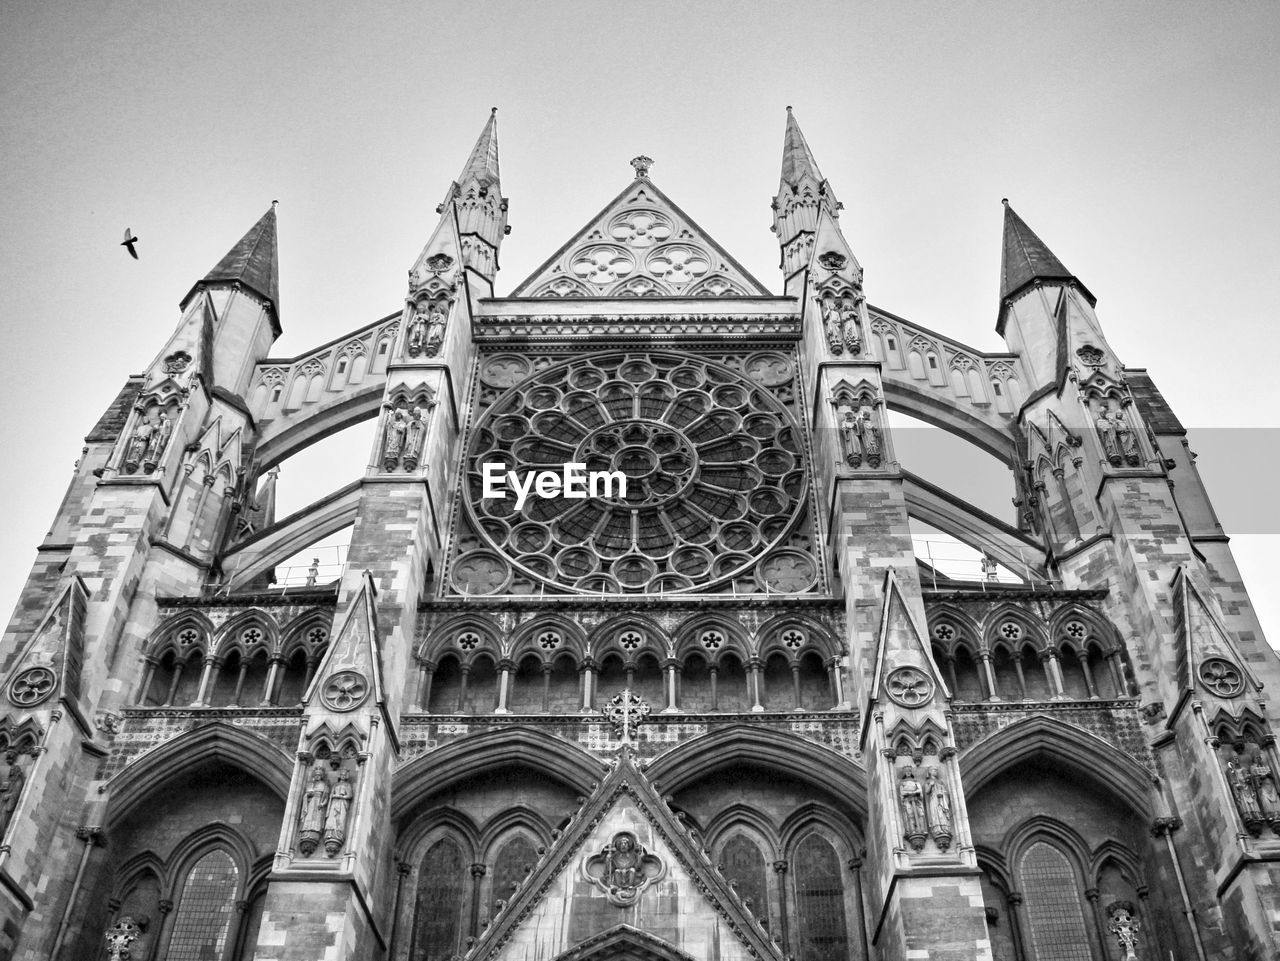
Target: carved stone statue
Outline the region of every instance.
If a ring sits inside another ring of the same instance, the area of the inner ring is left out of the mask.
[[[324,825],[325,848],[330,857],[338,854],[346,837],[347,820],[353,796],[352,786],[350,782],[350,774],[346,769],[338,771],[337,778],[328,805]]]
[[[930,767],[926,773],[925,791],[927,798],[928,817],[931,833],[940,850],[947,851],[954,836],[952,808],[950,795],[940,776],[938,768]]]
[[[418,467],[426,432],[426,427],[422,407],[415,405],[410,412],[406,433],[405,447],[402,460],[405,469],[411,471]]]
[[[845,349],[852,355],[860,354],[862,349],[862,337],[859,312],[857,303],[851,299],[845,299],[841,305],[840,311],[842,335]]]
[[[1249,771],[1261,813],[1266,820],[1274,825],[1280,821],[1280,795],[1277,791],[1274,774],[1260,750],[1253,758]]]
[[[1128,466],[1139,466],[1141,459],[1135,433],[1129,424],[1122,409],[1117,408],[1110,415],[1119,452]]]
[[[147,472],[153,471],[160,461],[163,455],[173,428],[173,424],[167,413],[161,411],[156,424],[149,439],[143,465]]]
[[[838,355],[842,353],[844,345],[843,339],[841,314],[834,300],[827,297],[820,302],[824,332],[831,352]]]
[[[1240,760],[1234,757],[1227,761],[1227,776],[1236,804],[1247,830],[1256,835],[1259,833],[1264,822],[1258,804],[1257,797]]]
[[[127,446],[124,462],[124,469],[126,473],[135,473],[144,463],[156,427],[143,413]]]
[[[415,357],[420,354],[426,341],[427,329],[427,319],[422,309],[418,307],[415,311],[413,318],[408,323],[406,344],[408,353]]]
[[[299,848],[304,856],[310,856],[315,850],[324,831],[326,820],[326,812],[331,794],[330,782],[322,764],[318,763],[313,766],[304,794],[300,817]]]
[[[922,789],[912,768],[907,767],[902,770],[899,787],[899,796],[903,822],[903,837],[914,851],[921,851],[927,836],[926,817]]]
[[[148,956],[145,947],[140,941],[149,921],[145,916],[134,916],[126,915],[121,917],[106,930],[104,937],[107,953],[107,961],[140,961]]]
[[[444,339],[446,319],[446,312],[443,303],[437,302],[432,304],[428,314],[426,339],[422,349],[427,356],[433,356],[437,355]]]
[[[9,825],[21,795],[26,775],[19,762],[20,753],[11,749],[6,755],[7,770],[3,780],[0,780],[0,838],[3,836]]]
[[[870,468],[880,467],[882,446],[880,429],[875,425],[875,416],[872,407],[863,403],[858,408],[842,407],[841,433],[844,439],[846,460],[852,467],[860,467],[865,462]]]
[[[1110,409],[1107,403],[1103,402],[1100,406],[1095,422],[1096,429],[1103,447],[1104,454],[1109,462],[1114,466],[1119,466],[1122,462],[1120,447],[1115,425],[1111,417]]]
[[[385,471],[390,472],[395,470],[401,459],[404,449],[408,427],[408,421],[403,408],[393,408],[390,413],[385,432],[382,455],[382,464]]]

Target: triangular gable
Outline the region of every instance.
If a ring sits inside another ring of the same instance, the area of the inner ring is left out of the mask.
[[[1216,608],[1194,584],[1186,565],[1181,565],[1175,575],[1174,592],[1178,620],[1177,631],[1180,642],[1177,659],[1177,680],[1180,694],[1192,694],[1197,683],[1205,692],[1217,696],[1235,697],[1223,693],[1232,689],[1229,679],[1219,678],[1211,684],[1198,674],[1208,661],[1209,678],[1215,678],[1219,671],[1215,662],[1225,662],[1239,672],[1241,690],[1235,693],[1243,693],[1246,685],[1254,692],[1261,690],[1261,685],[1241,654]]]
[[[605,208],[516,289],[511,296],[553,297],[680,296],[706,297],[727,296],[771,296],[752,275],[647,178],[638,178],[617,195]]]
[[[670,946],[673,952],[711,961],[782,961],[781,951],[648,781],[626,749],[613,770],[575,816],[468,953],[467,961],[539,961],[572,952],[569,957],[590,953],[589,946],[631,932],[646,940]],[[629,879],[609,869],[624,862],[608,860],[622,834],[631,838],[635,874]]]
[[[921,711],[932,707],[939,695],[946,700],[950,700],[951,693],[932,655],[930,647],[918,626],[900,589],[893,568],[886,570],[883,604],[879,626],[877,650],[873,674],[871,693],[861,728],[864,745],[867,734],[872,729],[871,712],[884,695],[887,679],[900,668],[914,668],[929,675],[935,686],[933,694],[917,706]]]
[[[317,698],[330,715],[315,712],[311,715],[313,730],[333,717],[363,708],[370,702],[381,711],[390,736],[395,740],[397,727],[387,710],[382,673],[382,661],[374,600],[377,596],[371,573],[364,571],[361,590],[349,607],[341,626],[332,639],[303,698],[303,704],[311,705]]]
[[[78,720],[84,723],[79,704],[84,656],[84,629],[87,610],[88,593],[80,576],[75,576],[53,602],[5,680],[4,694],[12,705],[20,709],[34,709],[58,699],[71,706]]]

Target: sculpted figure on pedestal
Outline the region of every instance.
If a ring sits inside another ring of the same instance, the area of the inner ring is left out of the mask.
[[[299,848],[304,856],[310,856],[318,845],[325,827],[325,815],[331,793],[330,782],[322,764],[317,763],[313,767],[303,798],[300,817]]]
[[[339,769],[336,783],[333,787],[324,822],[325,848],[330,857],[336,855],[340,850],[346,836],[346,824],[353,796],[349,771]]]
[[[923,847],[927,834],[925,810],[922,789],[912,768],[908,767],[902,770],[899,788],[899,793],[903,822],[903,836],[913,850],[918,851]]]

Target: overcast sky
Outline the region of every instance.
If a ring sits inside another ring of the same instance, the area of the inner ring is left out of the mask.
[[[0,11],[0,213],[8,237],[0,261],[0,318],[7,369],[1,385],[5,534],[0,563],[0,607],[10,611],[88,430],[128,376],[152,359],[177,320],[177,302],[276,198],[280,200],[282,327],[274,354],[290,356],[399,308],[408,269],[437,221],[435,210],[493,106],[498,106],[503,184],[513,229],[502,250],[499,293],[509,292],[633,176],[627,161],[641,151],[656,159],[652,178],[773,291],[781,287],[768,201],[776,193],[785,106],[792,103],[822,169],[846,207],[840,222],[863,264],[871,303],[988,351],[1002,346],[994,331],[1003,196],[1095,294],[1108,339],[1129,367],[1146,367],[1186,425],[1272,641],[1280,641],[1280,606],[1267,600],[1277,578],[1278,361],[1274,297],[1280,275],[1280,5],[1273,3],[606,3],[74,3],[10,0]],[[367,461],[368,430],[341,463],[299,457],[282,468],[285,502],[299,504],[358,475]],[[118,245],[126,226],[141,238],[137,263]],[[992,501],[1007,518],[1007,490]]]

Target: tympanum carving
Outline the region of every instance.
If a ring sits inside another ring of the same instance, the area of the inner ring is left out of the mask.
[[[583,875],[604,893],[611,904],[624,907],[634,904],[646,887],[665,875],[665,866],[661,859],[647,851],[630,831],[623,831],[615,834],[600,852],[587,858],[583,863]]]

